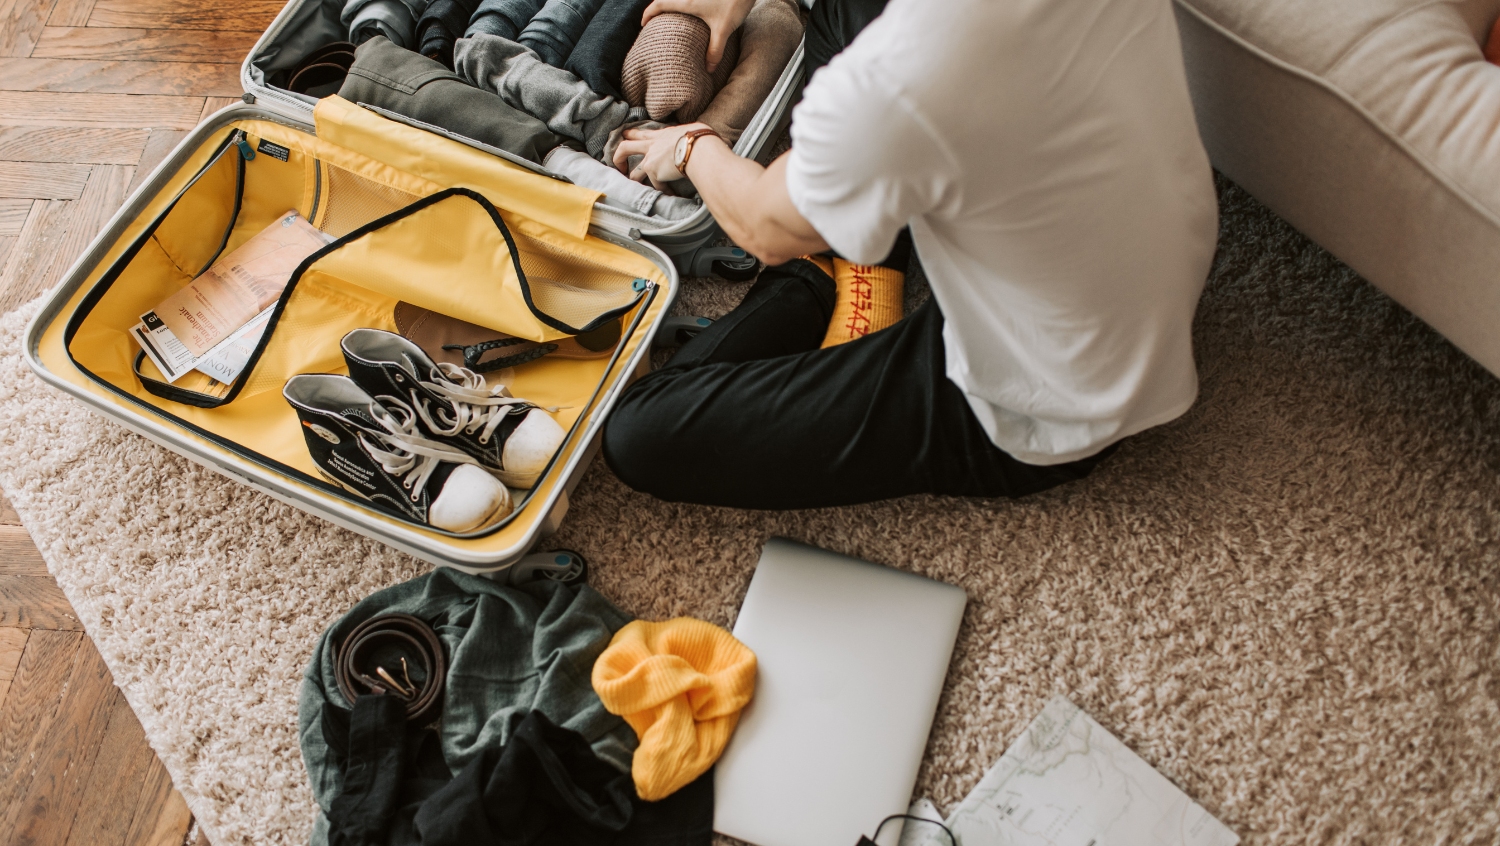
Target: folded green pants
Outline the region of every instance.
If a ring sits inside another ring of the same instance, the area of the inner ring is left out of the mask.
[[[541,121],[509,105],[496,94],[476,88],[438,62],[391,43],[387,38],[377,36],[358,46],[356,58],[338,95],[349,101],[379,107],[414,120],[427,123],[539,163],[544,155],[563,141]]]

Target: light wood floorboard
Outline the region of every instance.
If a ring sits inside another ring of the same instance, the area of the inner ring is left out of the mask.
[[[225,32],[210,30],[115,28],[75,26],[48,26],[43,29],[38,42],[30,56],[36,58],[142,61],[166,63],[225,64],[238,68],[259,36],[259,31]]]
[[[46,126],[0,126],[0,162],[18,162],[135,165],[141,158],[152,130],[138,128],[69,128]],[[0,201],[0,233],[4,233],[5,209],[4,201]],[[18,224],[15,231],[9,234],[19,234]]]
[[[0,0],[0,313],[17,307],[55,286],[127,197],[204,117],[239,99],[238,66],[285,0],[244,0],[230,4],[190,0]],[[193,820],[127,702],[8,500],[0,496],[0,846],[184,846]],[[201,828],[192,843],[209,846]]]

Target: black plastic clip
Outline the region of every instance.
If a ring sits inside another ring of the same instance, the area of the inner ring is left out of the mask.
[[[488,373],[508,367],[518,366],[543,357],[558,349],[558,344],[543,343],[524,351],[508,356],[503,356],[487,362],[479,361],[485,353],[498,348],[527,343],[526,339],[516,338],[508,338],[482,342],[474,345],[447,344],[443,346],[443,350],[460,351],[464,360],[465,367],[477,373]]]

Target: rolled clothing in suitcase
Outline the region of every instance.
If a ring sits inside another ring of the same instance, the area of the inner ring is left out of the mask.
[[[447,129],[537,163],[563,141],[541,121],[509,105],[495,94],[474,87],[436,61],[403,49],[383,37],[375,37],[361,44],[338,96],[352,102],[368,104]]]
[[[245,59],[240,78],[249,100],[309,114],[317,101],[276,87],[274,80],[324,44],[347,37],[338,17],[345,0],[290,0]],[[715,273],[729,279],[744,280],[752,277],[758,263],[739,248],[713,244],[722,234],[706,207],[679,221],[653,217],[622,208],[600,205],[593,214],[596,224],[644,239],[668,254],[682,273],[701,276]],[[746,122],[744,102],[737,102],[726,126],[744,131],[733,144],[736,154],[761,161],[773,147],[801,84],[803,47],[800,42],[781,68],[771,91]],[[627,0],[611,0],[595,16],[601,31],[585,30],[574,53],[587,46],[576,65],[569,56],[568,69],[606,94],[617,93],[619,83],[601,84],[600,77],[617,80],[616,62],[622,61],[632,39],[608,37],[608,22],[640,17]],[[479,3],[468,0],[434,0],[418,25],[419,35],[432,37],[419,48],[451,51],[455,40],[464,34],[457,22]],[[462,143],[483,144],[486,151],[515,155],[487,142],[465,140],[465,133],[444,130],[429,121],[407,119],[393,110],[381,110],[386,117],[454,138]]]

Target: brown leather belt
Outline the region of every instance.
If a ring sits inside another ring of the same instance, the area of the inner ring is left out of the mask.
[[[288,72],[283,87],[293,92],[319,98],[337,93],[355,59],[355,45],[348,42],[334,42],[318,49],[306,57]]]
[[[368,619],[354,628],[337,649],[335,664],[335,675],[339,690],[351,705],[362,694],[394,695],[406,700],[406,720],[419,724],[429,723],[440,712],[446,669],[446,662],[441,642],[430,625],[415,616],[404,614],[385,614]]]

